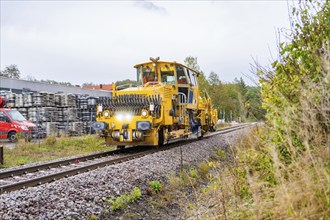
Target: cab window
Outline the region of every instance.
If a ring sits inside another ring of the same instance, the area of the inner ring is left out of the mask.
[[[190,79],[190,81],[194,87],[197,87],[196,74],[194,71],[187,69],[188,75]]]
[[[178,85],[179,84],[188,84],[188,80],[184,71],[184,68],[181,66],[176,66],[177,78]]]
[[[150,67],[146,66],[148,67],[142,67],[142,76],[143,84],[150,82],[153,82],[158,81],[157,76],[154,70],[153,71]]]
[[[138,85],[142,85],[142,80],[140,72],[140,68],[137,68],[137,81]]]
[[[164,84],[175,84],[175,82],[174,71],[161,71],[161,82]]]

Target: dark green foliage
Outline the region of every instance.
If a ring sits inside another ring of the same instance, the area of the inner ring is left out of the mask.
[[[212,71],[207,78],[202,71],[200,75],[197,79],[200,90],[201,96],[210,96],[212,100],[213,105],[218,111],[220,120],[223,118],[227,121],[241,121],[243,122],[249,120],[253,121],[260,120],[264,119],[265,112],[262,108],[261,101],[260,88],[246,85],[246,84],[242,78],[236,79],[231,83],[222,83],[218,74]],[[200,68],[197,63],[197,58],[189,56],[185,60],[185,64],[193,69],[200,70]],[[204,94],[207,93],[208,95]]]

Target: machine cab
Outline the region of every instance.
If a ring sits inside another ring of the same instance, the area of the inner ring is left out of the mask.
[[[144,87],[160,85],[173,85],[177,90],[178,94],[181,94],[181,102],[190,105],[191,108],[196,108],[197,104],[198,95],[198,86],[196,77],[197,77],[199,73],[192,69],[181,64],[174,62],[166,62],[160,61],[160,62],[153,60],[153,62],[150,62],[136,65],[135,67],[137,71],[137,79],[138,85]]]

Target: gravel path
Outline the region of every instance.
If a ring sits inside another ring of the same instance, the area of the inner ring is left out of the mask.
[[[136,186],[140,187],[152,180],[159,179],[180,168],[180,147],[140,158],[119,164],[109,166],[47,184],[32,188],[25,189],[0,195],[0,219],[83,219],[87,218],[92,214],[99,215],[107,205],[106,199],[130,190]],[[214,152],[214,147],[223,148],[245,132],[247,129],[242,130],[223,135],[219,135],[191,143],[187,144],[182,144],[182,148],[184,164],[195,164],[207,158]]]

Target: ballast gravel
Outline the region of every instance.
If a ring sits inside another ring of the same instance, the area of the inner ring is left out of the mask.
[[[0,219],[87,219],[92,215],[100,215],[102,211],[108,207],[107,199],[124,193],[136,186],[141,187],[150,181],[166,177],[170,173],[176,171],[180,168],[181,162],[181,149],[182,151],[183,164],[187,164],[194,165],[208,158],[213,153],[215,148],[224,148],[232,143],[245,132],[248,128],[223,135],[218,135],[200,140],[192,143],[182,142],[179,147],[149,155],[129,161],[101,168],[40,186],[7,193],[0,195]]]

